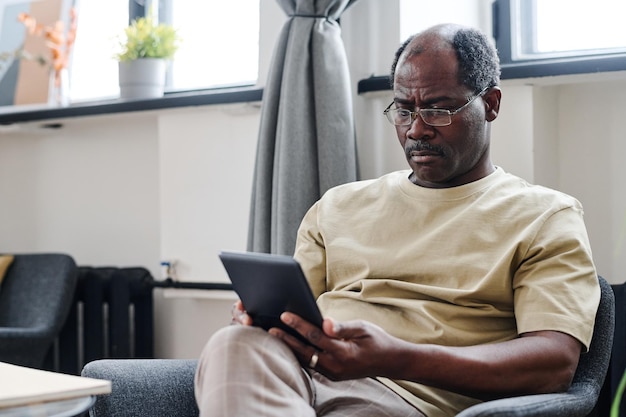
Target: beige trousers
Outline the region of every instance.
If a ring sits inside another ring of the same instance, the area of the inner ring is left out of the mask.
[[[343,381],[332,381],[317,372],[303,369],[290,349],[281,341],[259,328],[236,325],[232,325],[218,331],[210,338],[201,355],[195,381],[195,393],[201,417],[282,417],[347,416],[370,417],[392,416],[403,417],[423,417],[425,416],[391,390],[376,380],[371,378]]]

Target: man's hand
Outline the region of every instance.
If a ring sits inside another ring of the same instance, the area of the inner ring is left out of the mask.
[[[386,333],[382,328],[370,323],[358,320],[339,323],[329,318],[324,318],[322,330],[294,314],[286,312],[281,315],[281,320],[301,334],[320,350],[308,346],[279,328],[273,328],[268,331],[289,345],[299,360],[303,367],[308,367],[314,354],[318,355],[314,368],[331,379],[342,380],[373,376],[382,376],[387,372],[388,356],[394,349],[408,343]]]
[[[242,301],[238,299],[238,301],[234,303],[231,309],[232,320],[230,324],[236,324],[245,325],[249,326],[252,325],[252,320],[250,316],[246,312],[243,305]]]

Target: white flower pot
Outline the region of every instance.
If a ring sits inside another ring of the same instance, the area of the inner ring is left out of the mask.
[[[157,58],[144,58],[125,62],[119,62],[119,77],[120,97],[123,99],[141,99],[162,97],[164,93],[164,89],[166,69],[166,60]]]

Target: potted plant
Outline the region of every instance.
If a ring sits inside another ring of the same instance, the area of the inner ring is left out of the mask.
[[[167,65],[167,61],[173,59],[174,55],[178,48],[179,38],[177,31],[170,25],[162,23],[156,25],[151,17],[142,17],[133,21],[125,30],[120,43],[121,51],[115,56],[119,62],[119,74],[120,96],[125,99],[132,99],[161,97],[164,91],[165,77]]]

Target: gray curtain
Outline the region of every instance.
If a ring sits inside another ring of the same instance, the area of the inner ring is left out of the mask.
[[[252,196],[248,241],[248,251],[293,255],[297,229],[306,211],[328,188],[357,179],[355,133],[353,120],[350,77],[338,19],[345,10],[358,0],[277,0],[289,18],[282,29],[274,51],[273,59],[264,91]]]

